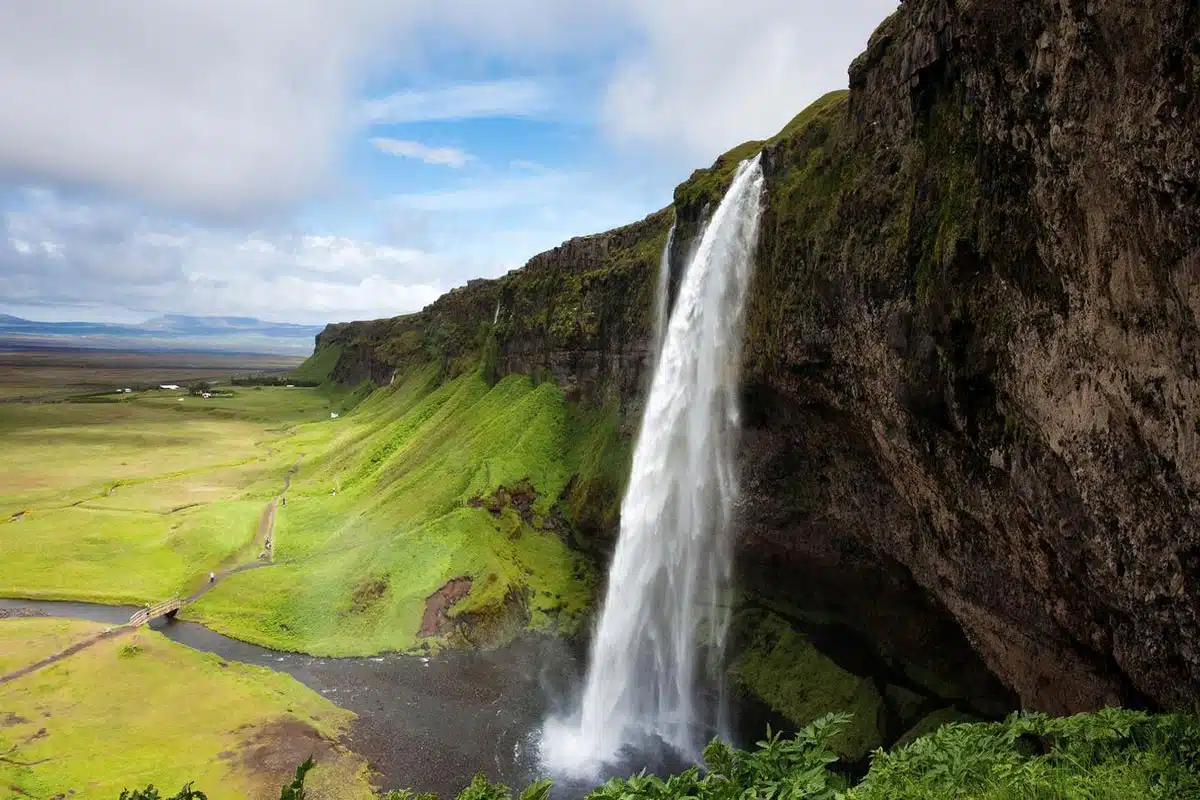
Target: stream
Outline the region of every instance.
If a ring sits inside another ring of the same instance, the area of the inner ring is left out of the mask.
[[[530,781],[545,774],[537,755],[543,720],[549,715],[566,713],[579,693],[585,657],[580,645],[550,636],[527,636],[494,652],[446,652],[432,658],[391,654],[370,657],[326,658],[276,651],[226,637],[199,624],[162,618],[150,626],[175,642],[231,660],[281,670],[358,717],[345,738],[346,745],[369,761],[383,789],[406,788],[437,793],[445,800],[455,797],[479,771],[519,792]],[[123,625],[138,608],[73,602],[0,599],[0,609],[30,609],[52,617],[88,620]],[[687,765],[659,753],[639,755],[608,773],[626,775],[646,767],[652,771],[674,771]],[[555,778],[555,800],[580,798],[597,784]]]

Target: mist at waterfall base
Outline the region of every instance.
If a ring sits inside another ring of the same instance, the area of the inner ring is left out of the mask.
[[[743,308],[757,239],[763,179],[759,156],[739,164],[730,188],[707,224],[687,264],[665,327],[667,276],[660,274],[656,342],[659,350],[634,453],[629,482],[621,507],[620,533],[608,577],[607,592],[591,645],[588,669],[575,711],[546,720],[539,747],[542,763],[549,773],[571,779],[596,778],[615,767],[698,760],[705,743],[715,735],[729,735],[721,673],[728,619],[731,572],[730,524],[737,488],[733,452],[739,422],[737,399],[740,368]]]

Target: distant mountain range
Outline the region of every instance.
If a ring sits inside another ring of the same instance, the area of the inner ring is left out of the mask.
[[[139,324],[123,324],[88,322],[40,322],[0,313],[0,346],[44,346],[119,349],[198,350],[221,352],[249,352],[296,355],[307,355],[312,351],[314,338],[324,326],[271,322],[248,317],[203,317],[171,314],[159,316]]]

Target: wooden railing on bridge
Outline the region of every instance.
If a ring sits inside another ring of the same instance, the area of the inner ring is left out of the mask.
[[[131,617],[128,624],[135,627],[145,624],[159,617],[172,615],[182,607],[184,601],[177,597],[140,610]]]

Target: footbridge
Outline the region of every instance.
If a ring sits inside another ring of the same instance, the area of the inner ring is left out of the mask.
[[[128,626],[137,627],[164,616],[173,618],[184,603],[183,599],[176,597],[141,609],[131,616]]]

